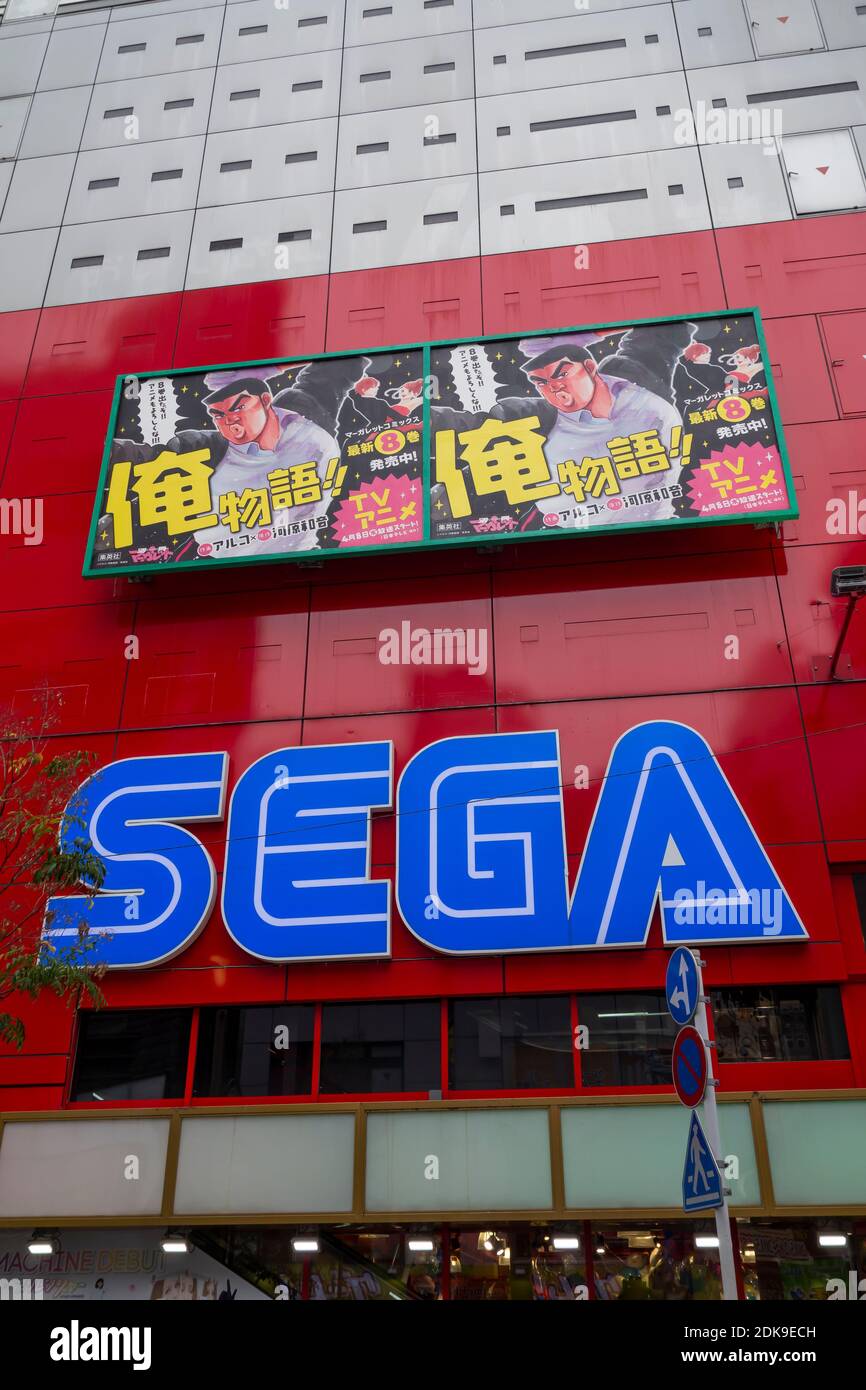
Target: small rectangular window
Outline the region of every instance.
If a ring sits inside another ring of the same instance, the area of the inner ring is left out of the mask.
[[[364,1094],[410,1092],[425,1094],[441,1088],[440,1051],[440,1005],[437,1001],[328,1004],[322,1006],[322,1030],[320,1092],[324,1094]]]
[[[104,262],[104,255],[99,255],[85,256],[73,258],[71,264],[71,269],[85,268],[101,266]]]
[[[311,1092],[314,1008],[311,1004],[241,1007],[206,1007],[201,1009],[194,1081],[194,1096],[206,1097],[307,1095]]]
[[[509,216],[515,214],[515,205],[513,204],[500,205],[500,216]]]
[[[645,36],[645,44],[650,45],[654,44],[658,44],[659,40],[658,34],[653,33]]]
[[[146,50],[146,42],[140,42],[138,43],[132,43],[119,46],[117,52],[121,54],[144,51]]]
[[[838,986],[819,986],[782,985],[712,990],[711,995],[718,1058],[720,1062],[799,1062],[848,1059],[849,1051],[840,994]]]
[[[554,58],[615,49],[621,49],[627,46],[625,39],[612,39],[614,40],[599,41],[568,45],[560,47],[528,51],[524,55],[526,60],[534,60]]]
[[[297,92],[322,89],[323,85],[323,80],[310,80],[293,83],[291,89],[293,93]]]
[[[305,151],[287,154],[284,159],[285,164],[291,164],[305,162],[312,162],[317,161],[318,155],[316,150],[311,151]]]
[[[424,0],[423,8],[428,10],[453,6],[455,0]]]
[[[227,161],[220,163],[220,173],[242,171],[247,170],[252,168],[252,159],[247,160]]]
[[[684,191],[684,186],[681,184],[668,185],[668,192],[670,196],[676,196],[683,195]]]
[[[589,1087],[646,1086],[671,1085],[672,1047],[678,1030],[667,1009],[664,994],[660,991],[580,995],[577,1001],[578,1024],[588,1029],[588,1047],[579,1053],[583,1085]]]
[[[393,13],[393,7],[390,5],[365,9],[362,13],[362,18],[368,18],[385,16]]]
[[[360,74],[359,80],[362,84],[367,83],[389,80],[391,76],[390,70],[379,71]]]
[[[601,194],[585,195],[535,201],[535,211],[559,210],[575,207],[608,204],[620,202],[648,199],[648,193],[646,189],[634,189]]]
[[[699,37],[710,37],[713,33],[712,27],[708,26],[700,26],[697,31]]]
[[[456,63],[452,61],[448,62],[443,62],[424,65],[423,70],[424,75],[455,71],[456,67]]]
[[[229,99],[231,102],[245,100],[256,99],[260,97],[261,93],[261,88],[254,89],[243,89],[230,93]]]
[[[165,112],[166,111],[192,108],[194,105],[194,98],[187,98],[185,99],[176,99],[165,102],[164,107]]]
[[[614,112],[602,113],[532,122],[529,127],[531,133],[586,126],[595,124],[612,123],[636,119],[636,110],[624,110]]]
[[[135,108],[129,107],[108,109],[104,113],[104,119],[115,119],[127,117],[133,114]]]
[[[744,184],[743,178],[738,176],[728,177],[727,182],[729,189],[736,189],[743,188]]]
[[[448,212],[425,214],[423,217],[423,225],[427,226],[458,221],[458,211],[450,211]]]
[[[381,231],[387,230],[387,220],[380,220],[353,224],[353,233],[356,234]]]
[[[182,178],[183,174],[183,168],[170,169],[155,171],[151,174],[151,182],[176,180]]]
[[[210,252],[238,249],[241,249],[243,245],[243,237],[220,239],[210,242],[209,248]]]
[[[138,261],[166,258],[170,256],[170,247],[158,247],[138,250],[137,258]]]
[[[193,44],[198,44],[204,42],[205,35],[202,33],[194,34],[176,37],[175,45],[178,46]]]
[[[357,145],[356,150],[356,155],[386,152],[390,149],[390,145],[388,141]]]
[[[747,104],[756,104],[794,99],[817,97],[861,90],[857,81],[846,81],[842,82],[795,88],[747,95]]]
[[[88,184],[88,190],[94,190],[118,187],[120,182],[119,177],[104,178],[91,180]]]
[[[511,126],[508,125],[497,127],[496,133],[498,137],[510,136],[511,132]]]
[[[516,997],[453,1000],[449,1005],[451,1056],[450,1088],[462,1091],[563,1089],[575,1086],[569,997],[565,996],[535,997]]]
[[[260,34],[268,32],[268,24],[261,24],[241,27],[238,32],[238,36],[248,36]]]
[[[305,241],[312,239],[312,229],[300,229],[292,231],[284,232],[279,234],[277,239],[278,243],[285,243]]]
[[[665,116],[671,114],[671,107],[667,105],[656,106],[656,116]]]
[[[317,26],[327,23],[327,16],[319,16],[303,18],[298,20],[298,28]]]
[[[456,133],[447,133],[432,137],[423,137],[423,142],[424,146],[432,146],[456,143],[457,139]]]
[[[71,1100],[76,1101],[158,1100],[183,1098],[190,1038],[191,1009],[141,1009],[84,1011],[79,1014],[79,1026]]]

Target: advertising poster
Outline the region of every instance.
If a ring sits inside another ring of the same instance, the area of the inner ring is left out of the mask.
[[[434,348],[431,366],[441,392],[432,409],[433,449],[432,536],[443,539],[548,531],[562,533],[641,525],[674,525],[680,520],[754,519],[787,511],[791,503],[754,315],[748,314],[642,325],[624,329],[560,333]]]
[[[308,553],[389,547],[423,540],[422,467],[422,352],[416,351],[233,368],[124,380],[114,418],[92,550],[93,571],[301,557]]]
[[[88,1301],[260,1301],[268,1296],[192,1244],[187,1254],[165,1254],[154,1231],[129,1229],[125,1230],[72,1230],[63,1232],[58,1249],[51,1255],[29,1255],[25,1231],[6,1231],[0,1241],[0,1298],[67,1302]]]
[[[798,515],[755,310],[628,325],[434,344],[288,362],[227,366],[119,379],[84,570],[85,575],[306,558],[583,534],[725,522],[768,522]]]

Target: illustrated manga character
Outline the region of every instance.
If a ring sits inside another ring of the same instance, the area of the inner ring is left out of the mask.
[[[738,395],[742,388],[748,388],[756,377],[765,370],[760,355],[761,350],[758,344],[736,349],[731,353],[720,357],[720,362],[729,365],[725,379],[726,393]]]
[[[280,390],[274,385],[286,367],[267,374],[246,368],[212,371],[203,378],[209,393],[202,399],[214,429],[182,429],[164,444],[141,444],[119,438],[112,441],[111,465],[129,464],[126,512],[110,509],[97,525],[96,553],[119,549],[119,522],[131,527],[139,548],[166,542],[166,520],[171,518],[174,530],[172,560],[193,558],[197,545],[222,543],[230,533],[242,538],[245,554],[266,555],[316,548],[321,531],[314,527],[284,535],[274,534],[282,522],[314,521],[327,515],[331,499],[323,486],[330,460],[341,457],[334,431],[340,407],[369,360],[363,357],[312,362],[301,368],[293,385]],[[269,486],[273,503],[267,511]]]
[[[354,384],[352,402],[354,410],[370,424],[371,428],[378,430],[391,426],[397,426],[420,410],[423,404],[423,382],[421,378],[386,390],[381,398],[379,394],[381,380],[373,375],[366,375]]]
[[[580,333],[525,339],[518,346],[525,359],[520,368],[538,394],[523,396],[501,395],[490,411],[471,412],[433,404],[431,414],[436,452],[438,431],[455,431],[465,446],[467,432],[484,430],[491,456],[501,457],[510,450],[525,478],[533,477],[526,495],[535,497],[521,514],[521,530],[554,523],[565,528],[584,526],[590,514],[594,526],[620,521],[626,497],[676,483],[681,469],[678,462],[649,478],[642,473],[619,481],[618,508],[608,509],[605,498],[589,513],[584,500],[561,490],[559,465],[591,463],[612,467],[607,451],[611,441],[656,431],[660,449],[668,450],[674,428],[684,423],[674,402],[673,373],[681,354],[692,338],[695,326],[685,322],[633,328],[621,333],[616,351],[598,359],[588,345],[607,334]],[[478,488],[481,469],[464,463],[460,469],[474,518],[502,511],[503,492]],[[628,522],[663,520],[675,514],[669,496],[627,507]],[[432,505],[447,520],[452,516],[445,487],[440,481],[433,488]],[[513,426],[504,430],[501,450],[496,446],[496,420]],[[527,422],[534,417],[536,424],[529,429]]]

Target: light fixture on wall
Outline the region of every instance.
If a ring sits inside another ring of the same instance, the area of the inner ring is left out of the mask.
[[[60,1242],[58,1233],[52,1231],[34,1230],[28,1243],[28,1251],[31,1255],[38,1256],[52,1255],[58,1251]]]
[[[167,1230],[160,1243],[163,1252],[167,1254],[185,1254],[189,1252],[190,1244],[187,1234],[177,1230]]]
[[[831,597],[848,598],[848,605],[839,635],[830,663],[829,679],[834,680],[841,679],[836,673],[844,642],[858,601],[866,595],[866,566],[843,566],[833,569],[831,576]]]

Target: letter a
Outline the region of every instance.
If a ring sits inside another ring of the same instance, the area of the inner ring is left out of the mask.
[[[656,721],[636,726],[622,736],[614,747],[578,874],[570,912],[571,944],[583,948],[645,945],[656,903],[660,902],[664,940],[667,944],[773,940],[806,940],[808,935],[742,808],[706,741],[695,730],[676,722]],[[780,926],[769,931],[751,914],[738,912],[752,890],[780,892]],[[699,910],[706,905],[708,887],[729,910],[711,915]],[[674,911],[685,889],[697,911],[689,914]]]

